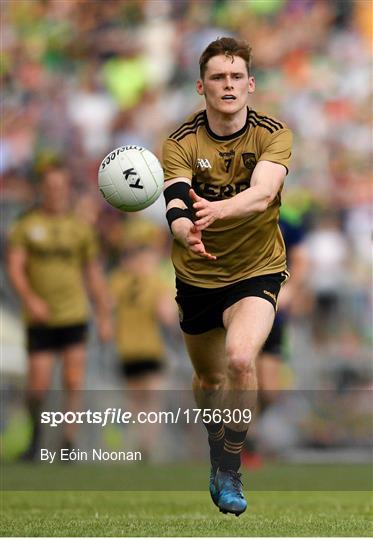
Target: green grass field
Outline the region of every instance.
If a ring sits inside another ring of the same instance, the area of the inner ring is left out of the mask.
[[[239,536],[371,536],[373,532],[371,517],[372,513],[372,492],[308,492],[257,492],[247,493],[249,506],[247,512],[238,518],[221,514],[213,505],[207,492],[127,492],[57,491],[21,492],[10,491],[2,493],[2,515],[1,536],[101,536],[105,537],[148,536]]]

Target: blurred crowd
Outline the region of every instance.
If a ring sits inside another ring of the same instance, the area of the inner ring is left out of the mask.
[[[289,221],[304,228],[304,243],[308,256],[309,285],[314,301],[294,307],[289,332],[289,366],[288,375],[297,386],[311,387],[327,380],[370,384],[371,308],[371,193],[370,189],[372,88],[371,84],[372,2],[362,0],[162,0],[5,0],[1,1],[2,36],[1,75],[3,93],[0,174],[2,220],[0,224],[1,238],[4,246],[11,222],[39,198],[38,178],[43,170],[56,161],[67,166],[73,177],[76,212],[94,226],[99,237],[105,269],[110,272],[119,264],[127,223],[133,219],[109,207],[97,190],[97,169],[105,154],[123,144],[141,144],[159,156],[162,142],[187,115],[203,105],[193,86],[198,74],[198,57],[207,44],[218,36],[229,35],[246,39],[253,47],[257,89],[250,106],[286,121],[295,135],[293,159],[284,194],[283,211]],[[163,233],[164,241],[159,245],[162,274],[172,283],[173,278],[169,263],[169,240],[162,199],[143,213]],[[7,314],[18,313],[13,295],[6,285],[5,256],[1,254],[2,296]]]

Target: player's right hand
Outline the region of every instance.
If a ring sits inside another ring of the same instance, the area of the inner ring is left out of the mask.
[[[192,252],[200,256],[209,260],[216,260],[217,257],[207,252],[204,245],[202,241],[202,234],[201,230],[198,230],[194,224],[190,229],[186,237],[187,245]]]
[[[172,223],[172,231],[175,238],[187,249],[189,249],[194,253],[204,258],[211,260],[216,260],[216,256],[213,255],[207,252],[204,245],[202,241],[202,232],[187,218],[179,218]]]
[[[34,295],[27,298],[26,302],[26,308],[29,315],[33,321],[43,323],[48,321],[50,315],[49,308],[46,302],[42,299],[35,295]]]

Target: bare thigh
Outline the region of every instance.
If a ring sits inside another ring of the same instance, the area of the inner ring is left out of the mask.
[[[226,368],[225,345],[225,340],[226,332],[221,327],[198,335],[193,335],[184,333],[184,340],[192,363],[197,376],[202,377],[210,378],[225,372]]]
[[[161,391],[164,377],[163,374],[155,373],[149,373],[143,375],[139,377],[129,378],[126,381],[125,386],[130,390],[142,390],[157,391]]]
[[[28,390],[34,394],[39,392],[42,394],[46,392],[50,387],[54,362],[54,353],[51,351],[41,351],[39,352],[34,352],[29,354],[28,376],[28,380],[27,384]]]
[[[84,384],[86,361],[86,343],[79,343],[65,348],[62,353],[63,367],[63,377],[64,387],[68,389],[75,390],[82,389]]]
[[[225,310],[223,316],[223,321],[227,331],[226,340],[226,351],[228,362],[234,361],[234,359],[247,357],[250,362],[254,362],[262,348],[271,330],[273,324],[275,313],[274,309],[271,303],[260,297],[245,297],[234,304]]]
[[[275,313],[273,306],[267,301],[258,297],[247,297],[240,300],[225,310],[223,316],[225,329],[218,328],[205,333],[196,335],[184,334],[184,338],[188,352],[197,376],[207,378],[224,375],[232,364],[254,363],[268,336],[273,324]]]
[[[128,378],[125,384],[125,397],[129,402],[129,406],[134,412],[145,411],[153,411],[161,410],[164,397],[164,392],[162,391],[163,375],[159,373],[150,373],[139,376],[141,377]]]

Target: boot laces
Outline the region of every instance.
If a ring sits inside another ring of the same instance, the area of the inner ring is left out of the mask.
[[[241,493],[242,488],[241,473],[235,472],[237,471],[230,470],[229,472],[232,485],[233,488],[235,492],[241,496],[242,496],[242,491]]]

